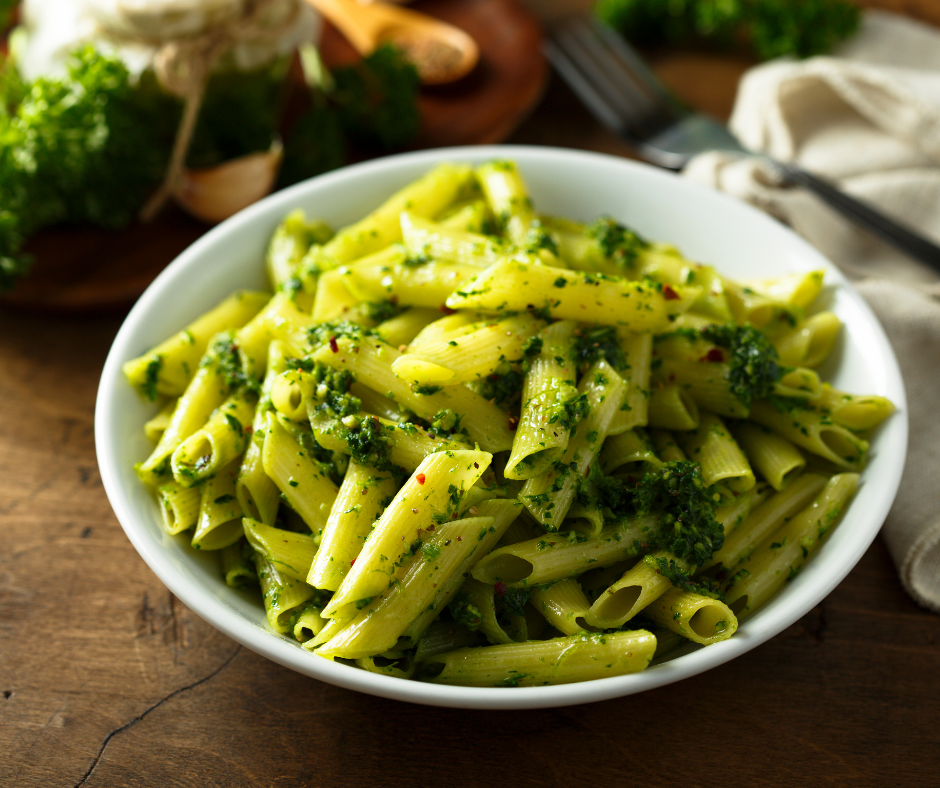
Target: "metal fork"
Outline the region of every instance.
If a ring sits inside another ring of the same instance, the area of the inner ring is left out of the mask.
[[[577,16],[564,21],[549,31],[545,47],[547,56],[555,68],[600,122],[634,146],[644,159],[666,168],[680,170],[695,154],[716,150],[760,156],[775,169],[783,185],[807,188],[844,216],[910,256],[940,271],[940,247],[872,207],[845,194],[831,183],[793,165],[746,150],[726,127],[706,116],[689,111],[670,93],[623,38],[590,16]]]

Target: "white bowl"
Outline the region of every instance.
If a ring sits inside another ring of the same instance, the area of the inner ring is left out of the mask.
[[[148,565],[181,601],[212,625],[255,652],[313,678],[379,696],[432,705],[471,708],[539,708],[591,702],[631,694],[687,678],[739,656],[785,629],[820,602],[850,571],[874,539],[889,510],[899,485],[907,446],[906,398],[897,362],[880,325],[861,297],[821,254],[781,224],[749,206],[653,167],[604,155],[551,148],[498,146],[434,150],[380,159],[330,173],[270,196],[213,229],[178,257],[143,294],[119,331],[104,367],[96,406],[96,444],[102,479],[112,505],[128,537]],[[761,277],[824,268],[827,272],[827,306],[843,320],[846,329],[823,377],[847,391],[887,396],[899,407],[877,435],[860,488],[844,519],[797,578],[726,641],[688,652],[636,674],[560,686],[485,689],[433,685],[372,674],[308,654],[293,640],[274,634],[267,626],[262,605],[254,595],[229,589],[222,581],[216,557],[192,550],[184,538],[165,535],[156,504],[131,467],[150,452],[141,427],[154,411],[122,378],[121,363],[146,351],[237,288],[265,288],[262,258],[270,235],[286,213],[297,206],[337,227],[358,219],[394,191],[442,160],[478,162],[494,158],[512,158],[519,164],[539,211],[586,220],[608,213],[652,239],[674,242],[691,259],[712,263],[731,277]]]

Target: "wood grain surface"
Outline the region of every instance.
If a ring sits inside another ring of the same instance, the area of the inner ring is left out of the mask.
[[[166,590],[137,555],[118,525],[102,489],[94,454],[93,411],[98,377],[121,316],[78,317],[22,315],[3,310],[0,314],[0,781],[4,788],[220,786],[583,786],[940,786],[940,617],[918,608],[904,593],[880,538],[830,597],[784,633],[727,665],[673,685],[639,695],[587,706],[530,712],[485,712],[426,708],[365,696],[303,677],[247,651],[200,620]],[[627,155],[629,150],[594,123],[564,86],[553,80],[542,105],[511,139],[519,143],[564,145]],[[688,100],[729,107],[736,75],[746,63],[685,52],[660,58],[656,65]],[[900,6],[940,23],[940,8],[921,2]]]

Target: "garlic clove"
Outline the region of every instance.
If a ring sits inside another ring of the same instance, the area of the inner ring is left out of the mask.
[[[173,193],[174,200],[187,212],[198,219],[211,223],[220,222],[270,193],[274,186],[283,157],[283,144],[276,139],[268,151],[249,154],[222,163],[212,167],[193,169],[183,169],[178,184]]]

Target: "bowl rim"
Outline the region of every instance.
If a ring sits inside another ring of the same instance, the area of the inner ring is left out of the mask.
[[[338,686],[386,698],[433,706],[485,709],[520,709],[558,707],[605,700],[652,689],[691,677],[738,657],[787,628],[826,597],[848,574],[875,539],[897,493],[905,463],[897,462],[878,478],[883,491],[875,506],[854,515],[865,520],[861,535],[836,566],[786,605],[778,595],[770,604],[777,615],[771,620],[758,614],[744,623],[732,638],[655,665],[643,672],[573,684],[512,688],[479,688],[431,684],[380,675],[315,657],[302,649],[295,641],[257,627],[224,602],[220,595],[201,593],[174,564],[167,551],[148,538],[145,528],[136,519],[127,490],[123,487],[116,451],[110,450],[121,442],[116,419],[111,418],[121,386],[127,387],[120,366],[138,351],[130,344],[135,331],[160,302],[168,288],[237,227],[258,218],[276,216],[278,221],[304,196],[328,191],[354,174],[391,172],[419,164],[431,165],[441,161],[479,161],[496,158],[516,159],[523,170],[533,162],[547,157],[577,165],[590,161],[662,181],[665,187],[692,190],[698,199],[717,202],[720,210],[736,212],[760,229],[788,235],[798,257],[826,270],[826,275],[867,319],[877,354],[884,362],[885,389],[898,409],[877,439],[880,451],[890,441],[892,452],[906,458],[908,427],[906,396],[898,363],[885,333],[871,309],[843,274],[809,243],[765,213],[734,198],[646,164],[602,153],[544,146],[491,145],[444,148],[400,154],[351,165],[295,185],[263,199],[215,227],[182,252],[147,289],[127,315],[109,351],[99,383],[95,413],[95,443],[103,486],[120,524],[137,552],[168,589],[206,622],[249,649],[290,669]]]

